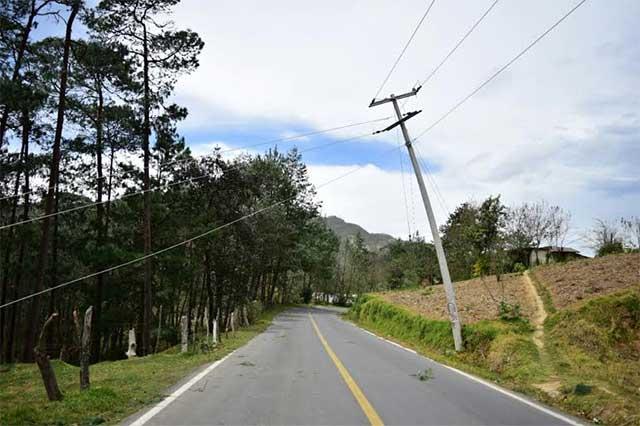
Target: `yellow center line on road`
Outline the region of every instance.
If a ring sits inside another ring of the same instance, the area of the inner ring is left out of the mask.
[[[341,361],[333,351],[320,331],[319,328],[310,312],[309,317],[314,328],[324,348],[338,370],[340,374],[355,398],[372,426],[383,426],[384,424],[379,416],[360,388]]]

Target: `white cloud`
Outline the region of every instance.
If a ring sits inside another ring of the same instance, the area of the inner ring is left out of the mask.
[[[607,135],[604,129],[613,124],[634,124],[637,120],[640,79],[637,17],[640,13],[640,1],[622,0],[613,3],[589,1],[509,69],[423,138],[417,146],[425,158],[441,166],[436,179],[450,209],[463,200],[501,193],[507,203],[546,199],[574,212],[576,226],[585,228],[594,217],[628,214],[640,204],[639,192],[617,196],[601,189],[632,178],[633,147]],[[178,83],[176,98],[190,108],[190,115],[182,130],[243,130],[248,123],[302,124],[318,129],[390,115],[390,105],[369,109],[367,105],[427,4],[421,0],[390,2],[379,0],[329,0],[321,2],[277,1],[185,0],[178,6],[174,21],[197,31],[206,42],[198,71]],[[573,0],[543,0],[534,2],[501,2],[406,109],[423,109],[408,125],[415,136],[516,54],[577,2]],[[399,175],[372,166],[320,191],[327,213],[337,214],[373,230],[406,235],[406,225]],[[382,94],[408,90],[417,80],[425,77],[492,1],[453,0],[437,2]],[[335,166],[310,166],[314,182],[342,169]]]
[[[190,147],[193,156],[198,157],[211,155],[217,148],[220,152],[224,160],[231,160],[244,155],[254,155],[258,153],[258,151],[246,148],[239,148],[222,141],[210,141],[212,142],[201,143]]]

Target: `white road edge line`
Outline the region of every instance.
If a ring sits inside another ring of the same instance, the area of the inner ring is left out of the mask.
[[[236,352],[236,349],[222,358],[216,361],[168,396],[128,426],[142,426],[180,396],[194,385]]]
[[[377,335],[365,329],[358,327],[354,325],[355,327],[377,338],[395,346],[408,352],[418,355],[418,353],[414,350],[403,346],[397,343]]]
[[[443,364],[421,354],[418,354],[416,351],[377,335],[352,323],[355,327],[379,339],[424,358],[445,368],[455,372],[463,376],[486,386],[496,391],[512,398],[531,407],[535,408],[549,415],[565,422],[573,426],[584,426],[583,424],[549,409],[509,391],[498,386],[492,383],[479,378],[450,366]]]

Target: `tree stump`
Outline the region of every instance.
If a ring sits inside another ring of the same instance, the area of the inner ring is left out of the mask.
[[[93,311],[93,307],[91,305],[85,312],[81,338],[80,375],[80,386],[81,390],[87,390],[90,386],[90,375],[89,370],[91,355],[91,328]]]
[[[38,365],[43,382],[49,401],[61,401],[63,396],[59,388],[55,374],[50,362],[49,357],[43,347],[43,339],[47,329],[50,324],[58,315],[57,313],[53,313],[47,320],[43,326],[40,334],[37,346],[34,349],[36,363]]]

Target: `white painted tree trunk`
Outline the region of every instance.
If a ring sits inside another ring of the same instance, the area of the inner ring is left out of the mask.
[[[132,358],[137,356],[136,351],[136,340],[135,329],[133,328],[129,330],[128,343],[128,350],[125,355],[129,358]]]
[[[208,311],[207,307],[205,307],[204,316],[204,320],[206,327],[206,341],[207,345],[209,343],[210,329],[209,323],[208,320]]]
[[[182,316],[181,321],[181,345],[182,343],[181,352],[185,354],[188,350],[188,325],[187,316]]]
[[[218,328],[217,319],[214,319],[213,321],[212,340],[213,345],[217,345],[218,337]]]

